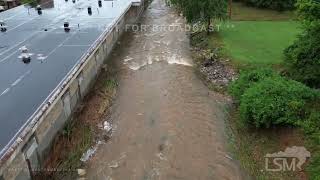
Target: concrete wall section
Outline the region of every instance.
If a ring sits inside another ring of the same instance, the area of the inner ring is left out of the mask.
[[[106,40],[104,41],[106,41],[107,49],[107,54],[110,54],[113,46],[112,43],[113,36],[112,35],[108,35],[110,36],[107,36]],[[110,34],[112,34],[111,32]]]
[[[80,75],[78,80],[79,82],[80,89],[80,93],[81,97],[84,97],[87,93],[89,91],[90,85],[91,85],[93,81],[91,80],[95,79],[97,73],[96,62],[94,57],[92,56],[88,61],[87,65],[85,66],[84,67]]]
[[[10,180],[17,179],[15,180],[26,179],[31,179],[27,162],[25,159],[24,154],[21,153],[20,152],[5,170],[2,175],[4,180]]]
[[[63,95],[61,99],[63,103],[64,112],[66,117],[70,117],[72,112],[71,105],[71,98],[69,90],[67,91],[66,91],[64,95]]]
[[[104,61],[104,54],[106,54],[105,50],[104,48],[106,47],[105,43],[102,43],[102,44],[99,48],[95,54],[95,58],[96,64],[97,72],[99,72],[100,68]]]
[[[76,81],[74,81],[70,84],[69,88],[69,92],[71,100],[70,99],[71,103],[70,101],[71,106],[71,110],[74,111],[76,107],[80,100],[79,82],[77,79]]]
[[[29,171],[31,170],[32,172],[37,171],[41,168],[40,161],[38,154],[38,145],[37,141],[35,137],[32,137],[29,141],[25,146],[23,149],[24,155],[28,165]]]
[[[52,110],[50,112],[45,118],[40,125],[36,130],[35,135],[38,140],[39,145],[38,148],[39,158],[42,163],[45,160],[46,156],[50,151],[52,142],[54,139],[58,131],[60,131],[63,127],[68,118],[65,113],[63,102],[62,100],[59,100],[54,106]]]
[[[133,6],[118,19],[110,30],[96,47],[77,72],[59,94],[55,100],[51,103],[48,109],[43,116],[39,120],[32,130],[28,135],[26,139],[22,140],[21,147],[16,148],[8,159],[0,169],[0,180],[23,179],[32,179],[32,173],[40,168],[46,157],[50,151],[52,143],[58,132],[62,130],[65,124],[71,117],[77,106],[89,91],[91,86],[94,82],[103,64],[103,63],[110,54],[113,48],[124,31],[127,24],[134,22],[139,14],[144,8],[144,6],[137,6]]]

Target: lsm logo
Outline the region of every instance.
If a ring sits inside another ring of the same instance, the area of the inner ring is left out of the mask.
[[[294,171],[298,170],[301,171],[302,169],[302,165],[306,162],[307,158],[308,158],[312,157],[309,151],[307,151],[305,147],[300,147],[295,146],[291,147],[287,147],[284,152],[282,151],[276,153],[268,154],[265,155],[265,167],[266,171],[278,172],[281,171]]]

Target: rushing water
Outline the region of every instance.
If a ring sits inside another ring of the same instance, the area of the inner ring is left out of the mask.
[[[185,32],[178,30],[154,29],[154,25],[164,26],[184,24],[184,20],[171,9],[165,6],[164,0],[154,0],[145,13],[141,21],[141,25],[147,25],[146,31],[142,29],[142,31],[126,33],[119,48],[113,53],[113,61],[121,62],[119,75],[120,83],[118,95],[110,118],[115,128],[111,139],[105,144],[100,146],[97,152],[88,165],[88,173],[89,179],[117,179],[121,180],[134,179],[188,179],[192,180],[199,179],[245,179],[236,161],[231,156],[227,150],[227,140],[224,130],[224,112],[222,106],[221,98],[210,92],[206,86],[198,79],[193,70],[188,38]]]

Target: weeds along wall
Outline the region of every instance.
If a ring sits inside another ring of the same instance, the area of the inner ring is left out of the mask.
[[[0,180],[23,179],[32,179],[33,172],[40,168],[51,148],[52,142],[57,134],[64,126],[67,121],[70,120],[74,112],[79,104],[89,91],[96,79],[104,62],[108,57],[117,41],[124,32],[127,25],[134,23],[140,16],[148,3],[141,0],[141,2],[137,1],[132,3],[132,5],[122,14],[92,51],[91,55],[86,58],[80,68],[76,70],[69,81],[64,85],[63,89],[56,94],[56,98],[47,107],[45,111],[42,115],[27,133],[21,136],[18,140],[18,145],[10,148],[8,153],[0,160]]]

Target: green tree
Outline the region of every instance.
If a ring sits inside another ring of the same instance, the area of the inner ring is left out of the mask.
[[[287,72],[290,77],[294,79],[302,82],[312,87],[320,87],[320,30],[320,4],[318,0],[298,0],[297,4],[297,8],[298,16],[301,21],[303,25],[304,30],[303,32],[294,43],[285,50],[285,61],[287,65]]]
[[[178,7],[186,18],[189,23],[199,22],[206,23],[207,25],[207,30],[209,33],[210,29],[212,20],[223,20],[227,18],[227,14],[228,0],[171,0],[172,3]]]

